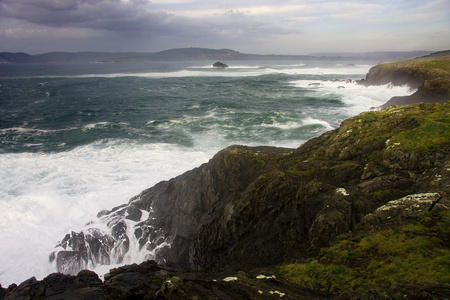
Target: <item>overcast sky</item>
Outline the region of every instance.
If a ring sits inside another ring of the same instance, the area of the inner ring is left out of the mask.
[[[433,51],[450,49],[450,0],[251,0],[35,0],[0,0],[0,51],[23,52],[34,54],[55,51],[97,51],[120,52],[126,51],[151,52],[184,47],[227,48],[246,53],[265,54],[305,54],[321,52],[347,52],[428,50]]]

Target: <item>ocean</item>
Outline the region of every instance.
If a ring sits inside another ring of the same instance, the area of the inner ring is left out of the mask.
[[[59,240],[70,231],[78,231],[95,218],[98,212],[127,202],[133,196],[163,180],[167,180],[206,162],[221,149],[234,144],[254,146],[265,145],[296,148],[307,140],[338,127],[343,120],[383,104],[393,96],[409,95],[413,92],[408,87],[378,86],[365,87],[354,82],[362,78],[376,62],[330,61],[224,61],[231,67],[222,69],[212,67],[213,61],[188,62],[103,63],[69,64],[0,64],[0,283],[5,287],[12,283],[19,283],[33,276],[39,280],[56,270],[56,266],[49,262],[49,255]],[[107,267],[97,271],[108,271]],[[129,263],[140,261],[123,261]]]

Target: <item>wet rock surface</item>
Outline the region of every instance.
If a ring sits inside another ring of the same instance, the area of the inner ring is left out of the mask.
[[[144,299],[281,299],[327,299],[331,295],[315,290],[302,289],[295,285],[274,275],[261,273],[257,271],[215,274],[209,274],[198,272],[191,272],[175,267],[157,265],[154,261],[147,261],[138,265],[134,264],[111,270],[102,282],[95,273],[88,271],[81,271],[75,276],[65,275],[58,273],[52,274],[40,281],[32,278],[17,286],[12,286],[6,289],[0,288],[0,299],[4,300],[29,299]]]

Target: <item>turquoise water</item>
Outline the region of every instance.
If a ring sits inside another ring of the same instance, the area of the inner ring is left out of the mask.
[[[305,141],[337,127],[345,119],[382,104],[394,96],[411,94],[407,87],[363,87],[353,81],[363,78],[373,63],[335,62],[268,61],[226,62],[230,68],[218,69],[212,67],[213,62],[152,62],[144,63],[0,65],[0,206],[0,282],[4,287],[13,282],[18,283],[33,276],[41,279],[56,268],[48,262],[48,256],[59,239],[71,230],[79,231],[84,225],[95,219],[98,211],[125,203],[133,196],[162,180],[166,180],[206,162],[220,149],[233,144],[297,147]]]

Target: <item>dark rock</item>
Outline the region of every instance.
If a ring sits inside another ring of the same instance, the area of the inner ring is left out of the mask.
[[[61,242],[57,246],[65,249],[51,253],[49,259],[52,263],[56,258],[57,271],[69,274],[75,274],[79,271],[87,267],[90,262],[94,264],[110,264],[111,260],[110,254],[115,245],[115,239],[111,236],[104,234],[98,229],[94,228],[90,228],[85,232],[67,234]],[[115,246],[119,247],[121,244]]]
[[[222,68],[226,68],[229,66],[221,62],[217,62],[213,64],[213,67]]]
[[[66,275],[59,273],[52,273],[41,281],[37,281],[34,277],[22,283],[14,289],[7,291],[6,295],[0,299],[4,300],[21,299],[68,299],[72,300],[95,299],[107,299],[102,282],[94,272],[88,271],[82,271],[76,276]]]
[[[95,273],[88,271],[81,271],[77,276],[65,275],[58,273],[51,274],[41,281],[31,278],[12,290],[8,290],[2,299],[120,299],[278,299],[282,297],[286,299],[329,299],[330,295],[317,291],[301,288],[285,280],[275,277],[268,271],[241,272],[224,274],[220,273],[208,274],[196,271],[194,272],[178,268],[172,268],[158,265],[153,261],[147,261],[138,265],[134,264],[110,270],[109,274],[105,275],[105,282],[100,281]],[[263,272],[269,276],[263,275],[259,272]]]
[[[385,108],[394,105],[406,105],[413,104],[421,102],[424,103],[443,102],[450,99],[450,77],[446,78],[441,78],[426,80],[418,88],[416,92],[409,96],[395,97],[391,98],[388,102],[382,105],[381,108]]]

